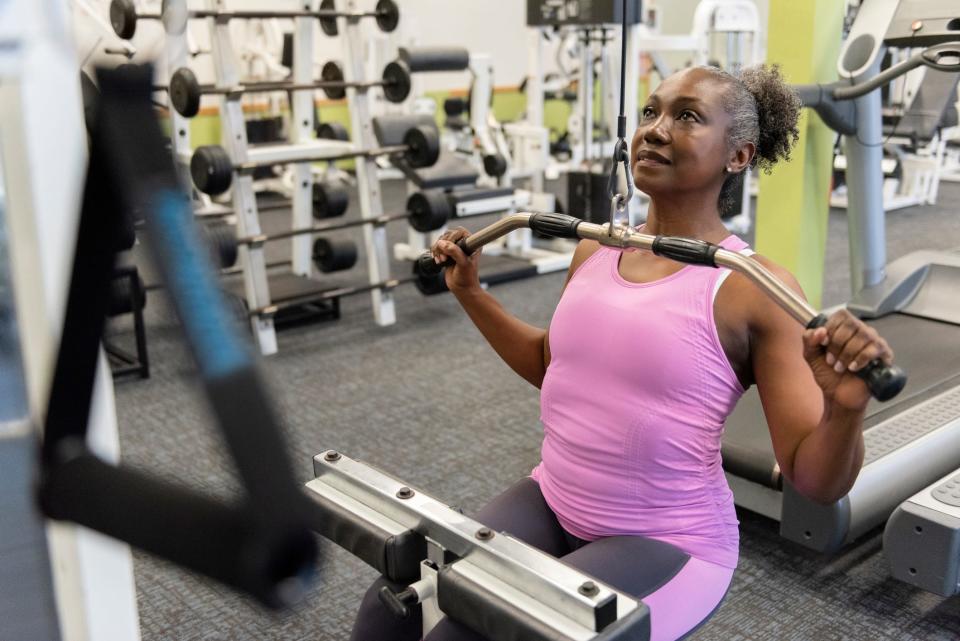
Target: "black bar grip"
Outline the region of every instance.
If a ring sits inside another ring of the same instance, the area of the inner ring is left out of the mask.
[[[441,263],[436,263],[431,252],[429,250],[422,253],[418,258],[415,264],[415,271],[417,275],[428,276],[432,276],[440,273],[444,267],[450,267],[456,264],[451,257]],[[468,256],[475,252],[469,250],[466,246],[465,239],[460,239],[457,244],[464,253]]]
[[[418,258],[416,262],[416,274],[426,276],[433,276],[438,274],[442,271],[444,267],[455,264],[452,259],[448,259],[443,263],[436,263],[434,259],[433,254],[429,251],[424,251]]]
[[[684,263],[717,267],[714,257],[720,247],[704,241],[670,236],[656,236],[652,246],[652,251],[656,254]]]
[[[898,395],[905,386],[908,378],[905,372],[899,367],[895,365],[887,365],[878,359],[872,361],[857,371],[856,375],[864,381],[873,397],[881,402],[889,400]],[[828,320],[827,316],[821,313],[816,316],[806,325],[806,329],[815,329],[826,325]]]
[[[579,238],[577,233],[577,229],[582,220],[569,215],[553,213],[538,213],[532,215],[529,221],[529,225],[532,230],[539,233],[550,237],[575,239]]]
[[[411,72],[426,72],[459,71],[466,70],[469,66],[470,58],[468,49],[457,47],[439,47],[407,48],[401,47],[398,51],[399,57],[408,67]]]
[[[317,549],[314,535],[304,528],[276,528],[264,537],[265,529],[255,514],[245,507],[229,506],[128,468],[112,466],[83,451],[82,441],[72,440],[76,456],[70,456],[63,449],[70,446],[68,440],[60,444],[60,454],[67,461],[45,470],[38,492],[41,509],[50,518],[75,522],[206,575],[248,593],[270,607],[286,607],[298,601],[305,593],[314,572]]]
[[[888,366],[879,360],[874,360],[856,372],[857,376],[864,380],[872,396],[881,402],[889,400],[898,395],[906,385],[907,375],[901,368],[895,365]]]

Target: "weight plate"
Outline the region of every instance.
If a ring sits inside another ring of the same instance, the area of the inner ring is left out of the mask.
[[[175,71],[170,80],[169,87],[170,100],[177,112],[187,118],[193,118],[199,111],[201,96],[201,90],[196,76],[189,68],[181,67]]]
[[[376,22],[381,31],[388,33],[394,31],[397,27],[400,19],[398,5],[392,0],[378,0],[376,7]]]
[[[220,222],[214,222],[203,226],[204,236],[214,261],[220,268],[228,268],[236,264],[238,256],[238,244],[233,226]]]
[[[404,101],[409,96],[411,89],[411,84],[410,71],[406,64],[401,61],[392,61],[385,66],[382,77],[384,94],[387,100],[393,103],[399,103]]]
[[[435,126],[419,125],[406,131],[403,142],[408,148],[404,155],[407,162],[414,168],[428,167],[434,165],[439,157],[440,147],[439,134]]]
[[[358,257],[358,250],[356,244],[349,240],[336,240],[324,238],[317,238],[313,246],[313,257],[315,265],[320,271],[327,273],[349,269],[355,265]]]
[[[332,16],[321,16],[319,18],[320,25],[323,32],[330,37],[338,35],[337,18]],[[323,0],[319,7],[320,11],[335,11],[334,0]]]
[[[321,78],[321,82],[334,83],[344,83],[344,78],[343,69],[339,63],[334,61],[329,61],[322,67]],[[329,99],[343,99],[346,95],[345,87],[334,85],[322,88]]]
[[[507,170],[507,161],[501,154],[497,153],[493,154],[488,154],[483,157],[483,162],[485,173],[489,176],[496,178],[499,178],[505,174]]]
[[[329,122],[318,125],[317,130],[317,138],[324,139],[346,141],[350,139],[349,134],[345,126],[336,122]]]
[[[232,164],[229,157],[224,149],[217,145],[207,145],[199,147],[195,150],[190,163],[191,176],[197,189],[204,193],[211,195],[223,194],[229,187],[232,181]]]
[[[319,220],[342,216],[346,211],[349,204],[349,193],[342,183],[338,182],[316,182],[313,186],[313,217]]]
[[[444,226],[452,215],[452,209],[450,201],[446,194],[441,190],[427,190],[411,194],[407,201],[408,223],[417,231],[422,233],[436,230]]]
[[[414,282],[415,286],[420,293],[424,295],[433,295],[441,293],[447,290],[444,271],[434,274],[422,274],[417,268],[417,264],[415,261],[412,268],[416,278]]]
[[[122,39],[129,40],[135,34],[137,17],[136,8],[131,0],[112,0],[109,10],[110,22],[115,34]]]
[[[107,313],[109,317],[115,317],[124,314],[132,313],[135,309],[139,311],[144,309],[146,302],[146,294],[143,281],[138,272],[133,275],[139,285],[139,289],[136,293],[133,288],[130,276],[125,275],[112,279],[110,287],[110,295]]]

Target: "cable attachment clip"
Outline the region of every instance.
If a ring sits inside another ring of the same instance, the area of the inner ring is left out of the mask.
[[[624,225],[629,226],[630,221],[629,204],[633,197],[635,192],[630,166],[629,145],[624,136],[625,123],[617,123],[620,125],[621,135],[615,144],[613,156],[613,164],[608,183],[608,195],[611,199],[611,206],[609,232],[612,236],[614,226],[618,226],[618,218],[623,221]],[[626,196],[618,191],[618,170],[622,163],[627,189]],[[619,120],[625,120],[624,116],[620,116]]]

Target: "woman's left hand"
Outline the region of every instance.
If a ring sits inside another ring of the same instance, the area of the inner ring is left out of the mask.
[[[813,372],[815,380],[823,391],[826,399],[845,409],[860,411],[864,410],[871,397],[865,384],[855,373],[872,361],[879,359],[889,366],[893,361],[893,352],[886,342],[876,331],[845,309],[841,309],[832,314],[825,326],[803,332],[804,356]]]

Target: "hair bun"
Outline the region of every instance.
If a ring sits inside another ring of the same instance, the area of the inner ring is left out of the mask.
[[[740,75],[739,79],[754,98],[756,103],[759,122],[759,137],[753,164],[768,172],[778,161],[790,159],[791,148],[799,139],[798,121],[802,103],[797,93],[784,81],[778,65],[767,66],[758,65],[744,69]]]

